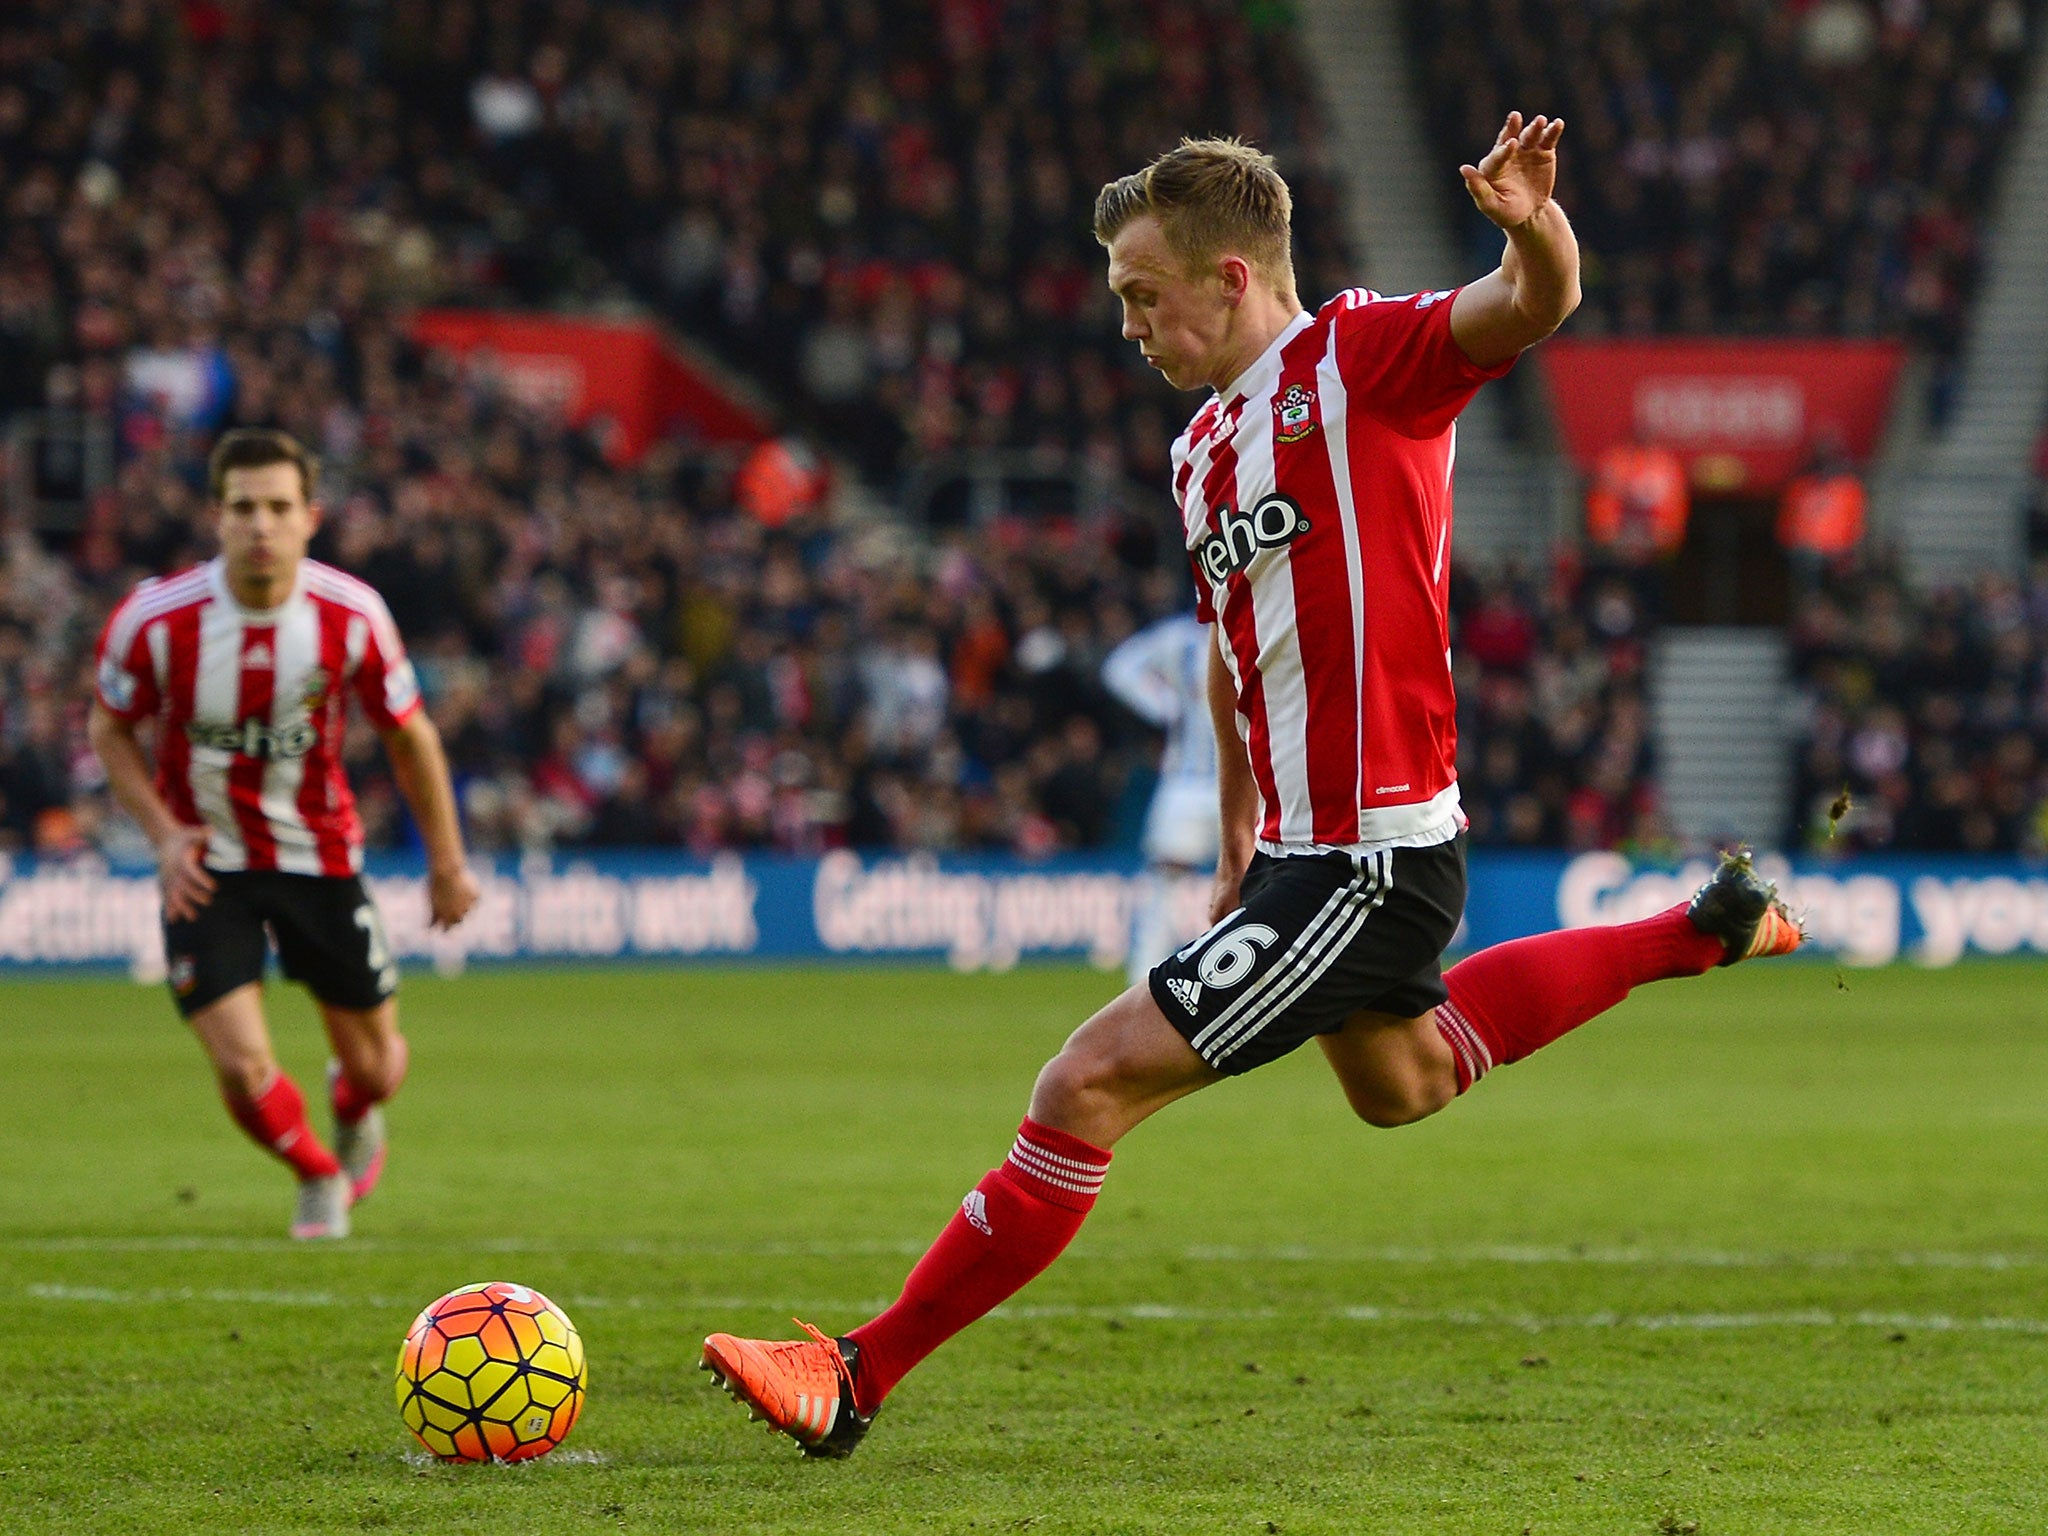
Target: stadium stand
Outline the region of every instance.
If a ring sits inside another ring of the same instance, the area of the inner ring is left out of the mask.
[[[1874,7],[1843,0],[1788,5],[1651,3],[1621,7],[1562,0],[1431,0],[1405,12],[1426,80],[1432,132],[1441,152],[1453,155],[1490,132],[1508,107],[1539,102],[1569,120],[1575,154],[1562,166],[1559,192],[1591,252],[1578,331],[1907,335],[1937,358],[1935,412],[1940,413],[1978,264],[1979,222],[2027,53],[2030,8],[2018,0],[1946,0]]]
[[[470,301],[479,275],[503,297],[531,303],[608,300],[623,287],[705,339],[888,486],[911,464],[966,450],[1009,449],[1112,466],[1149,489],[1159,483],[1178,408],[1169,391],[1122,348],[1087,221],[1095,188],[1189,132],[1240,131],[1275,152],[1294,181],[1305,284],[1316,293],[1348,284],[1313,97],[1281,11],[1211,1],[1163,8],[1128,0],[1072,5],[707,4],[680,13],[617,1],[587,6],[395,4],[377,40],[391,111],[421,185],[446,191],[414,200],[413,215],[441,247],[475,254],[453,275]],[[323,44],[347,16],[328,7]]]
[[[1063,848],[1129,835],[1148,739],[1095,685],[1098,658],[1133,626],[1186,600],[1156,490],[1181,407],[1118,344],[1085,222],[1092,187],[1192,129],[1239,131],[1276,150],[1297,187],[1304,292],[1352,281],[1308,76],[1281,8],[1138,3],[907,7],[742,0],[674,13],[623,3],[77,5],[38,0],[0,17],[0,411],[62,410],[106,429],[116,476],[74,537],[39,546],[16,509],[0,584],[0,845],[59,852],[118,839],[81,740],[82,663],[101,615],[130,580],[202,553],[196,466],[213,431],[234,423],[280,424],[317,444],[331,471],[332,520],[320,551],[381,585],[416,647],[482,846],[660,842],[697,847]],[[1619,38],[1564,68],[1586,7],[1497,4],[1476,55],[1451,25],[1469,5],[1416,8],[1424,71],[1482,116],[1529,87],[1561,98],[1581,155],[1566,193],[1597,253],[1586,324],[1859,330],[1905,323],[1940,348],[1968,294],[1974,213],[2007,110],[2024,6],[1894,6],[1864,43],[1828,33],[1823,3],[1789,22],[1742,7],[1634,7]],[[670,442],[635,467],[405,340],[410,307],[445,302],[652,309],[764,382],[798,427],[889,489],[957,453],[999,449],[1098,468],[1132,489],[1104,520],[925,529],[810,519],[771,532],[735,508],[729,457]],[[1467,776],[1480,841],[1653,845],[1664,840],[1642,720],[1647,614],[1627,581],[1565,564],[1539,581],[1459,579]],[[374,834],[402,838],[395,798],[362,753]],[[1439,113],[1451,163],[1468,155],[1471,124]],[[1703,232],[1721,211],[1757,209],[1718,245]],[[1866,87],[1889,105],[1892,127],[1857,104]],[[1839,219],[1841,177],[1869,195]]]
[[[1793,633],[1799,685],[1793,714],[1800,722],[1797,840],[1817,848],[2040,853],[2048,850],[2048,762],[2041,745],[2048,728],[2041,683],[2048,651],[2048,569],[2024,583],[1989,575],[1971,587],[1945,587],[1918,595],[1881,563],[1836,575],[1806,599]],[[1830,826],[1829,808],[1845,787],[1855,806],[1837,830]]]
[[[1654,622],[1633,575],[1620,567],[1588,568],[1575,560],[1560,559],[1537,584],[1510,570],[1482,577],[1460,572],[1454,585],[1461,788],[1475,843],[1572,848],[1625,847],[1650,857],[1670,851],[1672,841],[1658,804],[1646,698],[1646,663]]]
[[[331,518],[320,552],[375,581],[413,642],[482,847],[651,843],[806,850],[829,845],[1053,851],[1128,833],[1125,784],[1146,754],[1143,731],[1100,693],[1098,660],[1130,628],[1186,600],[1173,550],[1134,514],[1099,528],[1009,525],[994,538],[804,524],[770,533],[732,508],[730,463],[671,444],[635,468],[408,344],[397,321],[409,304],[453,298],[598,301],[624,283],[662,283],[679,316],[754,360],[837,441],[890,440],[924,456],[963,441],[1117,456],[1121,472],[1156,483],[1177,405],[1120,355],[1084,220],[1093,184],[1162,145],[1195,102],[1296,161],[1310,282],[1344,279],[1312,153],[1315,126],[1284,29],[1250,28],[1239,50],[1202,50],[1188,32],[1145,50],[1135,7],[1103,8],[1111,49],[1083,48],[1050,11],[1016,13],[1046,30],[1042,77],[975,80],[990,41],[970,7],[935,31],[848,13],[867,44],[804,83],[788,75],[824,15],[800,5],[782,45],[740,45],[746,16],[705,7],[687,29],[634,6],[583,7],[581,24],[551,31],[546,7],[303,7],[252,32],[253,12],[123,7],[101,18],[43,5],[0,32],[10,69],[0,108],[10,253],[0,292],[10,405],[78,407],[115,428],[119,479],[66,552],[47,555],[14,527],[0,608],[0,836],[53,853],[117,836],[80,737],[84,658],[101,615],[130,579],[203,554],[196,466],[212,431],[230,424],[280,424],[318,445],[330,469]],[[858,354],[859,400],[899,403],[899,433],[832,412],[833,392],[811,387]],[[374,839],[399,838],[397,803],[365,741],[356,763]],[[665,163],[680,166],[674,186],[621,188]],[[1562,802],[1546,787],[1544,836],[1566,825]],[[1502,665],[1503,689],[1533,674],[1525,656]],[[734,309],[760,263],[759,309]],[[793,188],[826,188],[792,212]]]

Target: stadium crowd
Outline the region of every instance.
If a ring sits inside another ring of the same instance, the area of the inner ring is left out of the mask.
[[[2038,7],[2022,0],[1805,0],[1801,3],[1654,0],[1623,6],[1584,0],[1412,0],[1406,12],[1437,148],[1447,154],[1489,133],[1506,108],[1540,101],[1567,120],[1573,153],[1561,162],[1559,188],[1589,253],[1578,331],[1906,334],[1937,358],[1935,404],[1941,410],[1977,264],[1977,221],[2012,108]],[[1473,238],[1491,248],[1491,233],[1473,224]]]
[[[1100,657],[1135,626],[1185,603],[1187,577],[1154,503],[1101,527],[1007,525],[922,539],[895,527],[804,521],[771,532],[733,506],[730,461],[674,443],[634,467],[407,341],[399,319],[408,304],[449,295],[589,299],[673,260],[707,219],[722,265],[691,277],[731,305],[749,259],[767,263],[759,326],[693,311],[734,345],[819,366],[818,324],[860,331],[861,398],[889,401],[895,376],[920,419],[951,412],[985,442],[1118,453],[1130,473],[1159,473],[1174,401],[1134,404],[1085,227],[1087,189],[1167,138],[1159,115],[1216,98],[1238,128],[1288,149],[1312,129],[1281,32],[1253,28],[1233,53],[1169,32],[1158,49],[1083,46],[1136,25],[1134,8],[1018,10],[1045,33],[1043,77],[989,77],[987,15],[950,7],[936,30],[854,4],[843,19],[857,44],[806,84],[789,77],[824,8],[794,5],[781,43],[759,43],[747,9],[700,8],[686,28],[634,6],[471,8],[313,6],[267,16],[232,7],[33,7],[0,24],[0,196],[8,236],[0,287],[3,404],[77,411],[112,427],[119,474],[73,541],[46,551],[16,510],[0,577],[0,839],[53,853],[120,837],[81,734],[89,647],[106,610],[138,577],[206,554],[199,467],[213,433],[233,424],[279,424],[314,444],[328,467],[329,520],[316,550],[382,589],[414,648],[482,847],[646,843],[811,850],[831,845],[1054,851],[1129,834],[1148,739],[1098,686]],[[1507,643],[1487,652],[1491,692],[1473,711],[1549,766],[1548,711],[1515,700],[1537,659]],[[645,169],[639,133],[680,154],[684,181],[633,203],[634,229],[614,226],[590,155]],[[373,843],[402,836],[398,803],[366,740],[352,750]],[[1305,181],[1310,270],[1334,284],[1338,267],[1313,175]],[[1566,823],[1553,785],[1541,817],[1503,808],[1503,836],[1551,835]],[[785,208],[796,186],[826,187],[813,207]],[[908,433],[914,453],[932,454],[951,439]],[[529,123],[518,79],[547,97]],[[581,254],[618,250],[616,270]]]
[[[1880,560],[1860,567],[1838,567],[1804,600],[1793,628],[1796,692],[1792,710],[1799,750],[1796,805],[1802,824],[1790,830],[1791,845],[1846,849],[2048,853],[2048,601],[2048,563],[2037,563],[2028,582],[1986,576],[1972,587],[1950,587],[1917,594]],[[1829,813],[1846,787],[1853,806],[1837,828]]]
[[[1483,578],[1454,573],[1454,663],[1459,706],[1460,790],[1474,841],[1482,844],[1576,848],[1626,847],[1652,856],[1669,850],[1672,840],[1656,795],[1644,676],[1654,620],[1631,573],[1561,558],[1535,581],[1511,570]]]
[[[875,531],[848,538],[801,526],[774,538],[731,507],[729,464],[673,446],[632,470],[609,464],[591,443],[411,351],[396,319],[410,303],[449,295],[590,300],[616,278],[591,262],[530,262],[541,231],[640,253],[586,201],[559,227],[533,189],[492,190],[491,76],[467,51],[518,37],[507,8],[307,6],[280,13],[226,6],[69,8],[45,3],[0,19],[0,190],[8,241],[0,273],[0,407],[77,410],[114,428],[120,479],[61,559],[41,551],[17,508],[0,577],[0,824],[8,843],[59,851],[113,832],[80,733],[85,657],[103,612],[135,578],[205,553],[197,484],[206,441],[228,424],[280,424],[316,446],[330,468],[331,521],[318,551],[380,584],[416,647],[483,846],[573,841],[808,848],[835,841],[924,846],[1085,846],[1107,835],[1135,727],[1102,702],[1093,663],[1136,619],[1182,598],[1098,539],[905,551]],[[611,122],[612,88],[652,13],[616,5],[576,22],[574,8],[526,8],[571,29],[518,54],[544,76],[558,54],[566,101],[550,132]],[[396,801],[362,750],[372,838],[392,837]],[[562,167],[568,137],[521,148],[520,162]],[[775,93],[756,49],[746,98],[765,114]],[[478,90],[449,92],[445,66]],[[729,43],[747,18],[723,16]]]
[[[565,5],[521,0],[397,0],[386,8],[324,0],[288,8],[188,4],[180,40],[165,7],[123,6],[113,29],[156,36],[158,47],[121,51],[50,5],[38,32],[100,48],[112,64],[71,70],[90,86],[66,99],[93,118],[118,164],[127,134],[163,138],[133,105],[202,88],[227,96],[175,125],[195,152],[227,151],[249,195],[268,201],[281,176],[289,206],[373,229],[383,264],[409,297],[537,305],[643,303],[679,321],[889,488],[906,468],[957,452],[1001,448],[1154,486],[1178,423],[1170,391],[1122,349],[1088,221],[1094,189],[1192,130],[1242,132],[1274,151],[1294,182],[1306,288],[1326,292],[1347,283],[1316,114],[1283,8],[1208,1],[1165,8],[1137,0],[882,5],[870,0],[713,0],[681,9],[610,0]],[[255,118],[263,134],[230,146],[205,130]]]
[[[107,425],[118,473],[76,537],[45,547],[11,506],[0,573],[0,849],[121,845],[81,731],[88,654],[101,617],[135,579],[205,553],[198,465],[223,426],[277,424],[313,443],[328,467],[329,524],[316,551],[377,583],[414,646],[478,843],[1058,850],[1131,835],[1150,738],[1099,689],[1098,661],[1126,632],[1187,601],[1164,502],[1139,496],[1100,526],[1021,522],[932,534],[814,516],[771,530],[736,508],[730,459],[672,441],[635,466],[406,340],[401,316],[421,301],[655,302],[756,371],[880,484],[964,446],[1039,450],[1156,487],[1181,406],[1118,344],[1085,225],[1089,190],[1198,120],[1274,146],[1298,188],[1305,292],[1347,281],[1312,99],[1279,8],[1089,0],[1003,7],[735,0],[674,13],[625,3],[151,4],[33,2],[0,18],[0,413],[55,407]],[[1842,327],[1962,301],[1968,255],[1938,215],[1970,208],[1997,135],[2017,7],[1994,3],[1889,7],[1861,63],[1797,63],[1800,108],[1763,89],[1741,45],[1692,31],[1748,9],[1636,7],[1605,50],[1530,53],[1555,79],[1592,163],[1566,191],[1608,262],[1591,283],[1593,324],[1689,326],[1691,290],[1743,325]],[[1576,846],[1662,843],[1642,691],[1647,618],[1626,579],[1564,563],[1542,574],[1456,581],[1463,773],[1477,841]],[[1912,758],[1951,796],[1963,770],[2025,779],[2011,735],[1971,736],[1892,619],[1907,601],[1887,583],[1817,597],[1801,628],[1816,700],[1809,798],[1884,712],[1952,746]],[[405,836],[397,801],[365,741],[354,750],[374,842]],[[1983,840],[1984,806],[2026,798],[2000,779],[1950,831],[1895,814],[1886,838]],[[1946,626],[1988,656],[2018,646],[1995,593]],[[1887,189],[1868,227],[1827,226],[1838,174]],[[1580,8],[1506,5],[1499,35],[1571,36]],[[1841,282],[1798,266],[1814,222],[1856,256]],[[1896,93],[1902,116],[1882,132],[1850,111],[1857,79]],[[1701,243],[1708,214],[1734,202],[1761,211],[1725,250]],[[1859,769],[1867,841],[1903,780]],[[1995,816],[1997,846],[2024,842],[2031,802]],[[1846,112],[1855,161],[1812,121]],[[1946,49],[1954,88],[1929,93],[1922,75]],[[1679,127],[1698,120],[1721,148],[1706,156]]]

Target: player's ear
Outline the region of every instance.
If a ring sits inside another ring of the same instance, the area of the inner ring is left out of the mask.
[[[1223,297],[1226,304],[1234,309],[1242,304],[1250,290],[1254,275],[1251,265],[1242,256],[1226,254],[1219,258],[1218,267]]]
[[[308,534],[309,538],[318,533],[324,518],[324,504],[316,499],[307,503],[309,517],[308,526]]]

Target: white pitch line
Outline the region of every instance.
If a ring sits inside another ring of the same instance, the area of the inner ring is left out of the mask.
[[[1935,1250],[1785,1252],[1702,1248],[1663,1249],[1635,1246],[1495,1244],[1428,1246],[1193,1245],[1176,1249],[1108,1249],[1083,1242],[1069,1250],[1070,1258],[1184,1262],[1260,1266],[1283,1264],[1422,1266],[1460,1265],[1728,1269],[1894,1270],[1911,1269],[2007,1271],[2048,1268],[2048,1254]],[[432,1240],[371,1238],[319,1250],[324,1261],[357,1253],[421,1253],[543,1257],[588,1254],[626,1257],[838,1260],[922,1255],[930,1238],[837,1243],[702,1244],[625,1239],[558,1242],[515,1238]],[[105,1254],[183,1252],[304,1252],[286,1239],[193,1235],[125,1238],[0,1238],[0,1252]]]
[[[1628,1266],[1725,1269],[1874,1269],[1907,1268],[2011,1270],[2048,1266],[2048,1255],[1954,1251],[1830,1252],[1792,1252],[1559,1245],[1455,1245],[1447,1247],[1386,1246],[1353,1248],[1316,1248],[1298,1245],[1263,1247],[1195,1245],[1180,1256],[1192,1262],[1429,1265],[1482,1264],[1536,1266]]]
[[[1945,1333],[1978,1332],[2048,1336],[2048,1318],[1801,1309],[1772,1311],[1627,1314],[1614,1312],[1556,1315],[1490,1312],[1474,1309],[1424,1309],[1381,1306],[1213,1308],[1150,1303],[1097,1306],[1054,1304],[997,1307],[990,1317],[1024,1321],[1072,1319],[1198,1323],[1319,1319],[1362,1323],[1544,1332],[1562,1330],[1731,1331],[1766,1329],[1879,1329]],[[301,1291],[171,1288],[133,1289],[32,1283],[22,1292],[28,1299],[122,1306],[143,1306],[182,1302],[289,1307],[410,1309],[417,1303],[378,1296],[351,1296],[323,1290]],[[856,1301],[745,1297],[638,1297],[564,1296],[569,1309],[644,1308],[678,1312],[788,1310],[843,1314],[873,1311],[886,1304],[874,1298]]]

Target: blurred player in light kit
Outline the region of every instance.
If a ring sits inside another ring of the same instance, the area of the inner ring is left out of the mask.
[[[1167,734],[1158,780],[1148,811],[1142,842],[1150,876],[1134,919],[1128,970],[1132,985],[1141,983],[1154,966],[1194,933],[1176,929],[1174,891],[1181,875],[1214,867],[1219,847],[1216,746],[1207,708],[1207,668],[1211,644],[1206,626],[1185,614],[1160,621],[1126,639],[1105,659],[1101,677],[1110,692],[1141,718]]]
[[[850,1453],[895,1385],[937,1346],[1012,1295],[1060,1255],[1096,1202],[1118,1140],[1168,1103],[1317,1041],[1354,1112],[1373,1126],[1402,1126],[1440,1111],[1491,1069],[1519,1060],[1619,1002],[1635,985],[1796,948],[1800,930],[1743,854],[1730,855],[1691,901],[1634,924],[1544,934],[1479,952],[1444,974],[1439,962],[1465,907],[1464,826],[1456,775],[1448,590],[1454,419],[1477,390],[1563,323],[1579,301],[1579,250],[1565,214],[1552,200],[1561,123],[1511,114],[1480,164],[1460,168],[1474,202],[1507,236],[1500,267],[1461,289],[1393,297],[1349,289],[1311,313],[1297,299],[1290,250],[1291,195],[1268,157],[1235,140],[1190,141],[1101,191],[1094,218],[1128,338],[1175,387],[1213,391],[1173,449],[1174,488],[1208,645],[1207,690],[1218,754],[1220,834],[1209,929],[1084,1023],[1040,1074],[1008,1159],[971,1190],[889,1309],[838,1339],[759,1340],[712,1334],[703,1362],[727,1388],[813,1456]]]
[[[312,456],[285,433],[243,428],[225,435],[208,466],[220,557],[172,576],[145,582],[112,613],[101,640],[90,735],[116,796],[157,848],[169,982],[177,1005],[208,1053],[230,1114],[251,1137],[285,1161],[300,1180],[292,1237],[346,1237],[351,1206],[374,1188],[385,1162],[385,1130],[379,1106],[404,1080],[409,1049],[397,1026],[396,969],[377,910],[361,880],[363,833],[341,762],[349,697],[379,733],[427,848],[432,923],[451,927],[470,911],[479,889],[466,861],[446,759],[388,609],[371,587],[305,555],[320,518]],[[331,1150],[308,1123],[303,1095],[273,1054],[262,1004],[262,982],[272,942],[285,972],[314,994],[335,1056],[328,1073],[336,1140]],[[139,732],[154,723],[154,775]]]

